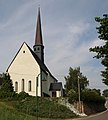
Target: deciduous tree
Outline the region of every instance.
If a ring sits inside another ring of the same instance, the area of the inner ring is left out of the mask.
[[[78,91],[78,78],[80,82],[79,83],[80,83],[80,87],[81,89],[85,89],[89,84],[89,81],[88,81],[86,76],[82,75],[82,73],[80,71],[80,67],[78,67],[74,69],[70,67],[69,70],[69,75],[67,76],[65,76],[65,80],[66,82],[65,86],[66,92],[67,94],[72,88],[75,92],[79,92]]]
[[[108,89],[105,89],[103,92],[103,96],[106,97],[108,97]]]
[[[107,85],[108,85],[108,14],[104,14],[103,17],[104,18],[96,17],[95,16],[95,21],[99,23],[100,25],[101,26],[97,27],[96,28],[98,32],[99,36],[98,35],[99,40],[103,40],[104,42],[105,43],[101,46],[95,46],[94,48],[90,48],[90,52],[93,51],[91,52],[96,52],[97,53],[95,57],[94,55],[95,58],[100,59],[101,59],[101,64],[104,65],[105,69],[105,70],[100,72],[103,74],[101,74],[103,77],[103,83]]]

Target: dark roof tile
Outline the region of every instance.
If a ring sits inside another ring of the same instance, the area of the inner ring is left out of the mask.
[[[62,89],[62,82],[58,82],[56,83],[52,83],[51,82],[50,87],[49,91],[58,91]]]

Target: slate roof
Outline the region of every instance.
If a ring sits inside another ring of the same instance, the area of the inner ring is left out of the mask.
[[[62,88],[62,82],[58,82],[56,83],[52,83],[51,82],[50,87],[49,91],[60,91]]]
[[[37,23],[36,32],[35,41],[35,45],[43,45],[42,36],[41,23],[40,9],[39,7],[38,10],[38,16]]]

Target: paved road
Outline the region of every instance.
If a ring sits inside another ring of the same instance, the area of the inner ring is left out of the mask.
[[[81,119],[79,120],[108,120],[108,110],[104,112],[97,115],[92,116]]]
[[[101,113],[91,116],[83,118],[77,119],[75,120],[108,120],[108,109],[107,110]],[[108,108],[108,101],[106,105],[107,107]]]

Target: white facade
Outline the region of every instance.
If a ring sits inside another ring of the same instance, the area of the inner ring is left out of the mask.
[[[62,95],[62,90],[60,91],[56,91],[56,97],[60,97],[64,95]]]
[[[31,95],[35,96],[36,94],[36,78],[40,73],[40,67],[35,59],[31,53],[27,45],[25,44],[27,43],[23,43],[22,47],[21,48],[12,62],[9,67],[7,72],[8,72],[12,80],[14,88],[15,91],[19,93],[19,92],[24,91],[30,94]],[[40,76],[37,78],[39,78],[38,85],[38,96],[41,96],[41,85]],[[29,85],[31,80],[31,91],[29,87]]]
[[[47,69],[45,70],[47,71],[42,70],[40,66],[32,54],[30,49],[26,43],[23,43],[23,44],[13,60],[9,66],[7,70],[7,74],[8,72],[9,74],[13,84],[14,90],[15,91],[18,93],[22,92],[23,91],[24,91],[30,95],[35,96],[36,96],[36,89],[37,79],[36,79],[38,76],[38,96],[42,96],[42,93],[46,94],[50,96],[52,96],[52,92],[50,90],[49,92],[50,84],[53,83],[57,82],[55,78],[54,79],[52,75],[51,75]]]

